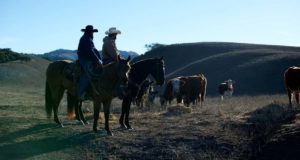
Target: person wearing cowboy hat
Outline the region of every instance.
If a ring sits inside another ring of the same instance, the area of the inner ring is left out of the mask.
[[[114,27],[112,27],[107,31],[104,33],[108,36],[104,37],[103,42],[102,50],[103,64],[107,64],[116,61],[118,61],[118,58],[119,52],[116,46],[115,40],[116,40],[118,34],[121,34],[121,31],[118,30]]]
[[[100,54],[96,48],[95,47],[93,41],[93,36],[94,32],[98,32],[98,30],[94,29],[92,25],[87,25],[85,28],[80,30],[85,33],[83,35],[80,39],[77,52],[79,63],[82,67],[84,71],[84,74],[80,77],[79,88],[77,93],[78,95],[79,100],[84,100],[85,98],[86,90],[89,85],[89,83],[93,77],[96,77],[100,75],[102,71],[102,62]]]

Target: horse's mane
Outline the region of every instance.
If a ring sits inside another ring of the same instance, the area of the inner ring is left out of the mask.
[[[107,64],[103,65],[103,69],[104,68],[111,66],[117,62],[114,61],[112,62],[111,62]]]
[[[150,65],[150,64],[155,62],[156,61],[160,59],[154,58],[147,58],[149,59],[140,60],[136,62],[131,65],[131,70],[133,71],[138,70],[142,70],[146,69],[141,67],[145,65],[147,66]]]

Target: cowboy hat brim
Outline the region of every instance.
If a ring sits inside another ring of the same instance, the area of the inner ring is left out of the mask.
[[[83,29],[80,30],[83,32],[89,31],[92,32],[98,32],[98,29],[89,30]]]
[[[106,35],[115,34],[121,34],[121,31],[117,30],[113,30],[115,31],[106,31],[105,33]]]

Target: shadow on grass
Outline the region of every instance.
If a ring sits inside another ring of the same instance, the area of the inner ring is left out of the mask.
[[[11,133],[10,133],[5,136],[0,137],[0,141],[2,142],[9,141],[13,141],[18,138],[23,137],[30,135],[36,134],[49,131],[50,130],[57,128],[59,128],[59,126],[55,124],[39,124],[32,127],[25,129],[21,130]]]
[[[82,132],[78,134],[72,135],[64,133],[56,129],[61,128],[54,124],[39,124],[34,126],[27,129],[20,130],[6,135],[0,138],[1,143],[0,144],[0,159],[24,159],[35,156],[45,153],[62,150],[70,147],[74,147],[80,145],[78,144],[83,144],[94,138],[94,135],[89,132]],[[27,139],[19,142],[14,141],[20,139]],[[28,138],[24,136],[31,136]]]

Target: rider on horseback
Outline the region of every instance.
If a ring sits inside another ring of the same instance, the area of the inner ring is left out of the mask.
[[[118,34],[121,34],[121,31],[118,30],[114,27],[112,27],[107,31],[105,33],[107,36],[103,40],[102,53],[103,59],[103,63],[104,65],[115,61],[118,61],[118,58],[119,52],[116,46],[115,40],[116,40]]]
[[[85,98],[86,90],[89,85],[89,83],[93,77],[99,76],[99,75],[102,71],[102,62],[101,57],[99,53],[95,47],[93,41],[93,33],[99,31],[96,29],[94,29],[92,25],[87,25],[85,29],[81,29],[81,31],[85,33],[84,34],[81,38],[78,47],[78,52],[77,50],[78,58],[79,62],[83,69],[84,70],[84,74],[80,77],[79,88],[77,94],[79,100],[84,100]]]

